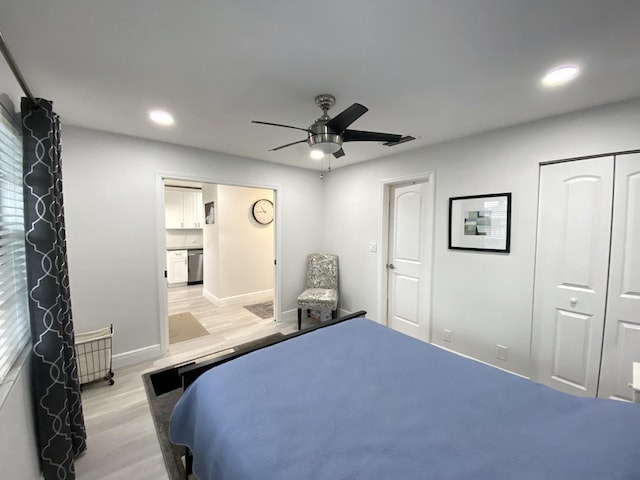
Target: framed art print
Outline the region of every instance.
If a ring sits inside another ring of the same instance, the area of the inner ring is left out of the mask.
[[[204,204],[205,210],[205,224],[215,224],[215,213],[214,202],[208,202]]]
[[[449,198],[449,237],[448,248],[452,249],[509,253],[510,246],[511,193],[491,194]]]

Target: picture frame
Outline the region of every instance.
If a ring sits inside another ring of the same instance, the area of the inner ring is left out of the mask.
[[[215,224],[215,213],[214,202],[212,201],[213,202],[208,202],[204,204],[205,210],[205,224]]]
[[[480,195],[453,197],[449,198],[449,229],[448,248],[454,250],[461,250],[506,253],[510,252],[511,192]]]

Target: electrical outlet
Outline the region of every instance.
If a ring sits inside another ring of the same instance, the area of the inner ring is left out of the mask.
[[[508,347],[498,344],[497,347],[497,352],[496,356],[498,360],[506,361],[508,356]]]
[[[448,329],[444,329],[443,332],[443,340],[446,342],[452,342],[452,331]]]

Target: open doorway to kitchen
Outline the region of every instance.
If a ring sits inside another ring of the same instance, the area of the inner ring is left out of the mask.
[[[161,347],[163,352],[178,353],[185,350],[192,358],[214,352],[217,345],[241,344],[277,333],[288,325],[277,322],[279,299],[278,293],[279,277],[278,255],[277,188],[257,186],[232,185],[163,176],[160,185],[162,201],[162,231],[158,235],[164,256],[160,261],[163,274],[161,289]]]

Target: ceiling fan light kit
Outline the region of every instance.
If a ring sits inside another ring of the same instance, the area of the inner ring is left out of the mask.
[[[336,152],[342,148],[343,139],[340,135],[333,132],[324,124],[313,124],[309,129],[307,142],[311,148],[311,157],[317,159],[321,158],[325,155],[332,154]]]
[[[331,119],[327,112],[335,103],[335,96],[328,94],[322,94],[315,97],[315,103],[324,112],[317,120],[306,129],[287,125],[260,121],[251,121],[255,123],[307,131],[307,138],[271,149],[273,152],[297,144],[306,142],[311,148],[310,156],[315,159],[321,159],[326,155],[333,155],[336,159],[345,155],[342,146],[344,142],[359,141],[377,142],[391,144],[401,143],[402,135],[346,129],[369,110],[362,105],[355,103]]]

